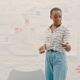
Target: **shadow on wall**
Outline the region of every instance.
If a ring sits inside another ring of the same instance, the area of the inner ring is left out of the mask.
[[[9,78],[8,76],[8,80],[46,80],[44,79],[44,75],[42,71],[43,70],[38,70],[30,72],[25,72],[14,70],[13,69],[10,73]]]

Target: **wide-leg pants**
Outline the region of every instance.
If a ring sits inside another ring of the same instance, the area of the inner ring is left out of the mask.
[[[46,52],[45,63],[45,79],[48,80],[66,80],[67,68],[66,58],[66,54],[64,52],[52,51],[48,51]]]

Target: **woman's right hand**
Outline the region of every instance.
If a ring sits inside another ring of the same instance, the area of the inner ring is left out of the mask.
[[[45,52],[45,46],[41,46],[39,49],[39,53],[42,54]]]

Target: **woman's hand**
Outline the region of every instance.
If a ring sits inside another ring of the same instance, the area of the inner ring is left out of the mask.
[[[62,43],[62,46],[65,50],[69,52],[71,49],[71,45],[70,47],[69,43]]]
[[[45,46],[44,45],[39,48],[39,53],[42,54],[45,52]]]
[[[80,66],[77,66],[76,70],[80,73]]]

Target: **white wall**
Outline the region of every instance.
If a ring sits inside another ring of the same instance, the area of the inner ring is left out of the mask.
[[[42,0],[34,1],[36,0],[23,0],[25,1],[17,0],[12,0],[14,1],[8,0],[0,0],[0,55],[30,55],[38,55],[35,53],[39,52],[37,50],[40,45],[41,42],[43,37],[42,37],[44,33],[44,30],[51,24],[51,20],[49,18],[49,13],[51,8],[56,7],[60,7],[62,9],[63,13],[63,23],[66,27],[70,28],[71,34],[72,40],[71,38],[72,46],[72,50],[71,54],[77,54],[77,38],[79,27],[80,22],[79,24],[80,16],[79,18],[80,10],[79,12],[80,5],[79,7],[79,2],[71,0],[72,1],[68,0],[53,0],[48,1],[44,0],[40,1]]]

